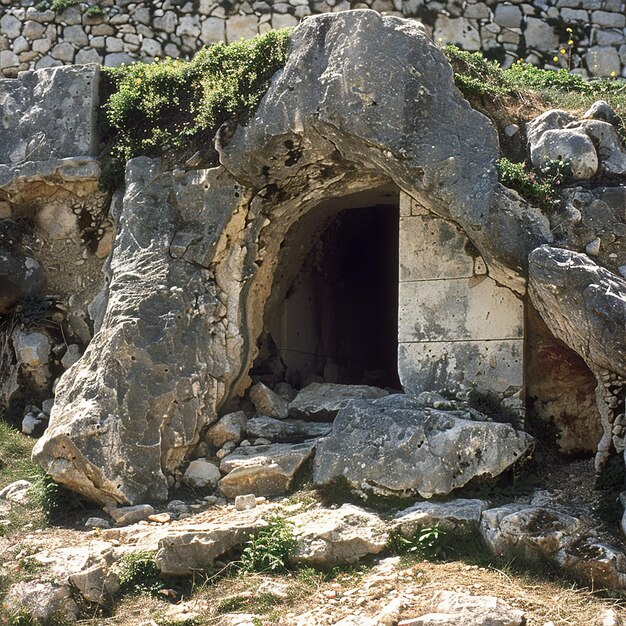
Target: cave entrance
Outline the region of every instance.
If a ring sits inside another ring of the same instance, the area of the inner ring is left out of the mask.
[[[292,226],[282,243],[279,262],[265,316],[265,326],[259,355],[253,373],[270,378],[269,383],[280,377],[298,389],[313,381],[372,385],[400,389],[397,365],[398,331],[398,284],[399,194],[396,188],[384,188],[330,200],[308,212]]]

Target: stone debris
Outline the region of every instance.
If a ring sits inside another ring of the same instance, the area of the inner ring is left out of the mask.
[[[240,511],[249,510],[255,508],[257,504],[256,498],[254,494],[248,494],[244,495],[240,495],[235,497],[235,502],[234,502],[236,510]]]
[[[216,487],[221,477],[220,469],[214,464],[203,458],[194,460],[190,463],[183,476],[183,481],[191,486],[199,488],[203,488],[208,486],[212,487]]]
[[[228,414],[219,419],[218,422],[209,428],[206,434],[205,439],[208,443],[216,447],[220,448],[228,444],[237,444],[243,439],[243,435],[247,420],[245,413],[241,411]]]
[[[0,491],[0,501],[2,499],[19,504],[23,506],[28,506],[31,501],[30,491],[33,486],[28,480],[18,480],[8,485],[1,490]]]
[[[92,529],[96,528],[101,529],[107,529],[111,527],[111,525],[109,521],[105,519],[97,517],[91,517],[87,519],[84,525],[85,528]]]
[[[509,424],[473,421],[462,418],[463,413],[441,411],[425,408],[408,396],[394,395],[376,400],[353,401],[337,414],[331,434],[319,442],[314,460],[313,477],[316,485],[326,485],[342,476],[355,488],[381,490],[388,493],[414,493],[426,498],[447,494],[478,476],[496,476],[522,458],[532,445],[532,439],[528,434],[514,430]]]
[[[287,493],[297,472],[303,464],[312,457],[315,447],[315,441],[298,444],[274,444],[262,446],[241,447],[223,459],[220,464],[220,470],[225,476],[220,481],[218,485],[226,497],[232,499],[239,495],[244,495],[252,493],[258,496],[273,496],[282,495]]]
[[[302,442],[305,440],[324,436],[329,434],[332,428],[332,424],[325,422],[313,422],[302,420],[286,419],[280,420],[264,416],[257,416],[250,419],[246,425],[246,432],[249,437],[257,437],[270,440],[268,442],[278,442],[282,443],[293,442]]]
[[[328,383],[312,383],[299,392],[289,406],[289,416],[293,418],[314,421],[332,421],[340,409],[345,407],[350,401],[360,399],[371,399],[378,398],[388,395],[388,392],[378,388],[361,385],[343,385]]]
[[[405,536],[411,536],[421,528],[436,525],[446,529],[452,530],[469,526],[478,527],[482,514],[488,507],[488,503],[482,500],[474,499],[456,499],[449,502],[441,503],[419,502],[408,508],[398,512],[394,515],[393,529],[398,531]]]
[[[337,509],[315,509],[297,515],[291,518],[294,525],[294,532],[297,542],[296,550],[292,558],[295,563],[323,567],[327,567],[342,563],[354,563],[368,554],[378,554],[386,547],[388,535],[384,522],[377,516],[353,505],[345,504]]]
[[[281,420],[287,418],[289,411],[289,402],[274,392],[261,382],[259,382],[252,387],[249,392],[249,397],[253,404],[258,414]]]
[[[141,504],[127,507],[111,508],[105,508],[105,512],[109,514],[113,518],[117,525],[122,526],[131,525],[143,520],[147,520],[150,516],[155,514],[155,510],[151,505],[145,504]]]
[[[430,613],[419,617],[398,622],[398,626],[461,626],[522,626],[526,623],[524,611],[512,608],[509,604],[494,596],[474,596],[462,593],[447,591],[440,591],[435,596],[434,600],[436,613]]]

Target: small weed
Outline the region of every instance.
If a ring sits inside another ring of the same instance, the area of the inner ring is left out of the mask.
[[[99,4],[95,4],[90,6],[85,10],[85,14],[87,17],[94,18],[99,17],[104,15],[104,9]]]
[[[60,12],[70,7],[75,6],[79,4],[79,0],[52,0],[50,7],[53,11]]]
[[[46,11],[50,8],[50,4],[47,0],[43,0],[39,2],[37,2],[34,6],[35,10],[42,12]]]
[[[541,173],[529,169],[522,163],[515,163],[502,156],[497,162],[499,177],[500,182],[505,186],[517,191],[525,200],[549,213],[553,212],[558,207],[560,200],[560,186],[555,186],[554,181],[549,178],[542,177]]]
[[[81,496],[57,483],[48,475],[40,471],[33,485],[33,489],[34,501],[40,506],[44,513],[45,518],[48,523],[60,523],[65,521],[70,514],[87,506],[86,502]]]
[[[120,587],[121,592],[132,595],[147,594],[156,596],[164,587],[164,582],[161,577],[160,572],[156,564],[154,551],[139,551],[128,555],[123,559],[119,573]]]
[[[427,559],[433,560],[444,557],[448,536],[447,531],[442,528],[437,524],[420,528],[414,535],[407,537],[399,533],[393,534],[389,542],[390,549],[397,554],[412,555]]]
[[[252,539],[246,543],[241,559],[241,570],[249,572],[280,573],[286,572],[288,568],[288,559],[295,551],[296,543],[290,522],[280,517],[274,517],[268,520],[268,525],[260,529]]]

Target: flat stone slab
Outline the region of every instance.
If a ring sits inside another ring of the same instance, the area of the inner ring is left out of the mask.
[[[227,497],[232,499],[239,495],[243,495],[252,493],[257,496],[273,496],[282,495],[288,492],[294,477],[299,468],[311,457],[316,444],[314,440],[298,444],[274,444],[239,448],[223,459],[220,465],[220,470],[227,475],[219,481],[218,486]]]
[[[401,395],[393,395],[386,398],[353,402],[339,412],[330,435],[320,441],[314,461],[313,476],[316,485],[326,485],[341,477],[345,478],[353,487],[403,495],[418,494],[427,499],[435,495],[444,495],[480,476],[497,476],[522,457],[532,444],[532,437],[526,433],[516,431],[508,424],[464,420],[449,412],[421,407],[413,398]]]
[[[322,421],[332,421],[340,409],[344,408],[350,401],[360,399],[370,399],[385,397],[389,393],[379,388],[362,385],[346,385],[326,383],[312,383],[299,392],[296,397],[289,405],[289,416],[293,418]]]
[[[327,422],[312,422],[301,420],[292,420],[294,419],[281,420],[265,416],[258,416],[249,420],[245,426],[248,437],[263,437],[275,442],[301,442],[307,439],[319,437],[329,434],[332,428],[331,424]]]
[[[480,523],[481,515],[488,505],[485,501],[477,499],[456,499],[446,503],[419,502],[408,508],[395,514],[395,518],[391,526],[405,536],[411,536],[421,528],[437,524],[443,528],[450,529],[472,525],[477,527]]]

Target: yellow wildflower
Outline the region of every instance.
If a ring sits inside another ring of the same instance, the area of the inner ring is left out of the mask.
[[[565,48],[561,48],[560,50],[560,54],[564,55],[566,54],[566,50]]]
[[[617,76],[617,72],[616,71],[612,71],[611,73],[611,77],[615,77]]]
[[[558,62],[559,61],[559,57],[558,56],[554,56],[553,59],[554,62]]]
[[[574,40],[570,39],[567,43],[571,46],[575,44]]]

